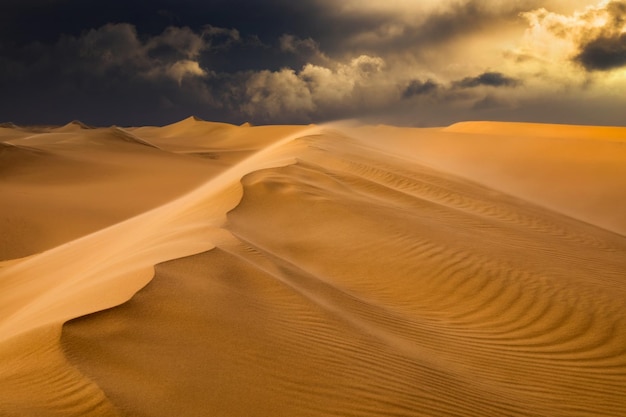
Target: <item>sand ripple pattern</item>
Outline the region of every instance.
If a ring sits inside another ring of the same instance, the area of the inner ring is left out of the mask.
[[[626,416],[626,239],[622,236],[549,211],[466,180],[401,159],[376,153],[354,139],[328,134],[298,139],[309,146],[292,166],[254,171],[243,178],[244,193],[241,203],[229,213],[226,228],[233,238],[211,251],[157,265],[155,279],[127,303],[115,308],[71,321],[64,328],[62,342],[67,358],[101,388],[122,415],[135,416],[501,416]]]

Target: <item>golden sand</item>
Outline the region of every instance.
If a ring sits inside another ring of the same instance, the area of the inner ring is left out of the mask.
[[[235,126],[190,118],[165,127],[93,128],[75,122],[59,128],[0,128],[0,226],[0,416],[625,416],[626,408],[626,128],[474,122],[433,129],[399,128],[388,126]]]

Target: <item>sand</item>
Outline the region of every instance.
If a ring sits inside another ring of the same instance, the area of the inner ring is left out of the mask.
[[[429,129],[337,124],[318,126],[236,126],[191,118],[164,127],[94,128],[75,122],[59,128],[0,127],[0,223],[0,416],[624,416],[626,410],[626,128],[471,122]]]

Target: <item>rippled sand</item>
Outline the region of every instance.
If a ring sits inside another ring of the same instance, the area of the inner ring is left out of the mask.
[[[0,415],[93,416],[626,416],[626,128],[613,128],[474,122],[433,129],[336,125],[240,127],[191,119],[164,127],[90,129],[77,123],[54,129],[0,128],[0,190],[9,202],[0,207],[2,226],[0,276]]]

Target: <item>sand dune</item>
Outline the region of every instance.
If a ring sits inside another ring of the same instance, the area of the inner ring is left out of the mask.
[[[15,127],[0,128],[0,191],[11,199],[0,211],[3,230],[0,288],[0,415],[187,416],[348,416],[626,416],[626,190],[626,129],[475,122],[438,129],[330,126],[235,126],[190,118],[165,127],[87,129],[79,124],[36,131]]]
[[[515,196],[569,216],[626,235],[626,211],[615,207],[626,202],[626,165],[623,160],[626,150],[626,128],[552,125],[486,122],[465,122],[441,129],[406,129],[384,126],[351,129],[343,128],[350,134],[358,137],[383,152],[410,159],[437,169],[473,180],[501,192]]]
[[[26,256],[42,251],[116,223],[181,195],[202,183],[216,170],[208,164],[171,153],[149,148],[137,141],[129,140],[125,132],[118,128],[83,130],[78,126],[78,131],[66,132],[64,128],[37,133],[16,131],[14,137],[8,134],[0,135],[2,142],[0,149],[0,192],[4,198],[0,213],[3,235],[0,239],[0,260]]]

